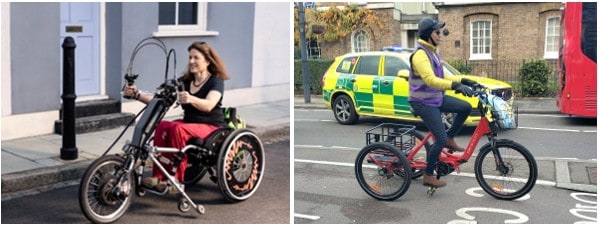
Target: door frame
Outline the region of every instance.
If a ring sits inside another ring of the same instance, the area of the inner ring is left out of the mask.
[[[108,99],[109,96],[106,93],[106,58],[105,60],[106,52],[106,2],[98,2],[98,17],[97,24],[99,29],[98,34],[98,58],[98,62],[99,71],[98,69],[99,76],[98,80],[99,86],[99,93],[94,95],[78,96],[75,101],[80,102],[94,100]],[[59,29],[63,29],[62,27]]]

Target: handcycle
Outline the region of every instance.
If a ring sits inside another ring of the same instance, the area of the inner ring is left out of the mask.
[[[485,192],[498,199],[505,200],[512,200],[522,197],[531,191],[537,180],[537,165],[535,159],[526,147],[512,140],[497,138],[498,132],[517,128],[517,107],[511,108],[506,112],[488,111],[489,95],[482,86],[474,86],[474,94],[479,100],[477,107],[480,113],[481,118],[464,152],[458,153],[444,147],[435,168],[436,175],[438,179],[455,171],[459,172],[461,164],[468,162],[482,137],[486,136],[489,142],[481,147],[476,157],[474,164],[476,180]],[[431,132],[424,135],[416,131],[415,126],[387,123],[383,123],[366,131],[366,145],[358,154],[355,161],[355,174],[360,187],[369,195],[379,200],[391,201],[399,198],[404,195],[409,188],[412,180],[421,176],[426,167],[426,155],[434,138]],[[437,188],[429,187],[427,193],[431,197]],[[508,126],[506,121],[514,121],[512,125]]]
[[[262,142],[254,132],[248,129],[219,128],[204,139],[193,137],[184,148],[180,149],[152,146],[152,142],[155,129],[171,107],[177,105],[177,92],[182,90],[181,82],[174,78],[168,80],[166,72],[164,81],[158,88],[152,100],[136,115],[141,117],[135,125],[132,138],[123,145],[122,153],[106,155],[132,123],[135,119],[128,125],[103,155],[91,163],[84,173],[79,186],[79,204],[82,211],[89,220],[95,223],[111,223],[122,217],[133,201],[134,195],[143,196],[148,192],[163,195],[167,193],[169,186],[162,191],[157,191],[143,186],[142,181],[148,159],[167,177],[168,183],[177,190],[179,198],[178,209],[182,212],[188,212],[192,207],[200,214],[205,214],[205,207],[194,202],[183,189],[200,181],[208,172],[211,176],[211,180],[219,185],[219,190],[226,200],[233,202],[244,201],[254,194],[259,186],[263,177],[265,160],[265,156]],[[124,76],[129,84],[133,84],[138,75],[131,74],[131,65],[133,58],[140,48],[146,45],[157,45],[165,50],[164,45],[160,40],[147,38],[141,41],[136,47],[130,61],[129,72]],[[184,155],[188,156],[184,182],[179,182],[173,177]],[[174,153],[173,168],[167,169],[160,164],[158,156],[162,153]],[[172,48],[167,55],[167,68],[169,64],[169,57],[174,52]]]

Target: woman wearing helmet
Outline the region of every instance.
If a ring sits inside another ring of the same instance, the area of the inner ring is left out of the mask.
[[[443,68],[440,56],[437,51],[437,47],[441,40],[441,29],[446,25],[431,18],[424,18],[419,22],[418,29],[419,39],[417,48],[410,58],[411,68],[409,80],[410,88],[409,96],[408,100],[416,115],[421,117],[425,125],[434,135],[435,141],[427,155],[427,164],[423,181],[423,185],[434,187],[444,187],[446,183],[436,178],[433,174],[435,169],[435,165],[444,146],[456,151],[464,151],[465,149],[457,145],[453,139],[467,118],[471,111],[471,106],[468,102],[449,96],[444,95],[445,90],[454,90],[468,96],[473,96],[473,91],[467,85],[474,86],[477,82],[467,79],[463,79],[449,75],[444,75]],[[451,127],[446,132],[441,116],[441,112],[456,113],[456,116]]]

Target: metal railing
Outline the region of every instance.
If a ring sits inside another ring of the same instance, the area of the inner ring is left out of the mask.
[[[502,81],[512,84],[520,82],[519,77],[519,71],[523,64],[527,62],[527,60],[497,60],[495,61],[467,61],[467,64],[471,66],[471,70],[470,75],[482,76],[483,77],[491,78]],[[556,65],[558,61],[554,59],[552,60],[546,60],[552,70],[552,72],[549,78],[549,82],[556,82],[558,78],[557,77],[558,74]]]

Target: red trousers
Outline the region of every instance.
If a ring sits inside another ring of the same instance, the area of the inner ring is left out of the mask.
[[[161,121],[157,127],[155,132],[154,141],[155,146],[160,147],[170,147],[180,149],[186,146],[186,142],[192,137],[199,137],[204,139],[219,127],[210,124],[188,123],[184,123],[183,120],[176,120],[174,121]],[[162,153],[159,159],[162,165],[167,171],[171,172],[173,165],[173,160],[174,153]],[[175,174],[175,178],[180,182],[184,182],[184,175],[187,162],[187,157],[185,154]],[[157,177],[160,180],[166,179],[163,174],[157,166],[153,166],[153,176]]]

